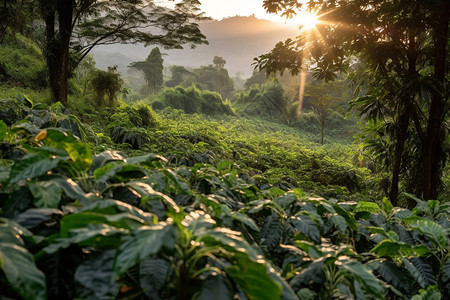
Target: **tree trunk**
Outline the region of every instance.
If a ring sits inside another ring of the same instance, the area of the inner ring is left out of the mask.
[[[399,119],[396,135],[397,140],[396,143],[394,155],[394,160],[392,172],[392,178],[390,191],[389,196],[391,203],[395,206],[397,206],[399,186],[398,188],[402,159],[403,152],[404,148],[404,145],[408,135],[408,129],[409,121],[410,117],[408,112],[406,112],[400,116]]]
[[[69,70],[69,53],[70,41],[72,33],[72,17],[74,4],[73,0],[56,0],[56,5],[52,7],[52,11],[48,11],[48,6],[42,9],[44,14],[44,18],[46,26],[46,51],[45,51],[49,76],[49,82],[52,93],[53,102],[60,101],[63,105],[67,104]],[[55,27],[55,20],[58,15],[58,31]],[[45,1],[41,0],[41,6],[43,6]]]
[[[445,103],[443,90],[441,90],[432,94],[432,98],[423,152],[423,161],[422,163],[423,171],[422,191],[424,200],[436,199],[440,188],[441,175],[442,167],[445,162],[442,154],[445,138],[442,138],[444,129]],[[450,14],[450,5],[449,1],[442,1],[444,6],[440,8],[439,18],[435,29],[435,66],[434,77],[441,85],[441,89],[443,89],[445,82],[447,49],[449,20]]]

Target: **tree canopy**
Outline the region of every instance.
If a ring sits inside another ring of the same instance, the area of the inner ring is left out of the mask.
[[[163,71],[163,59],[160,51],[158,47],[154,47],[151,51],[149,55],[145,61],[133,62],[129,67],[133,68],[141,72],[144,76],[145,82],[146,80],[146,85],[143,90],[144,94],[153,94],[161,90],[164,84]]]
[[[67,96],[67,79],[75,66],[96,46],[117,43],[144,43],[145,45],[158,44],[168,48],[181,48],[184,43],[192,46],[196,44],[207,43],[205,36],[200,31],[197,21],[205,19],[199,8],[200,2],[196,0],[183,0],[176,3],[173,9],[158,5],[154,1],[134,0],[121,1],[115,0],[104,1],[82,0],[72,0],[68,1],[60,0],[39,0],[42,17],[45,22],[46,45],[45,50],[49,72],[50,84],[55,100],[59,100],[65,103]]]

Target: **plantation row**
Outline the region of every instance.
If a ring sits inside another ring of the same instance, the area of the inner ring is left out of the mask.
[[[450,205],[432,201],[424,202],[413,197],[418,205],[412,210],[394,207],[384,197],[371,201],[362,194],[354,202],[347,189],[343,183],[340,188],[345,194],[327,199],[281,183],[276,187],[266,178],[275,162],[260,161],[268,170],[252,169],[251,161],[275,157],[272,153],[263,154],[255,160],[264,143],[255,143],[256,149],[233,148],[237,156],[250,158],[238,164],[230,159],[218,162],[220,157],[230,156],[230,149],[207,156],[210,143],[219,150],[227,147],[209,134],[191,137],[195,150],[182,161],[180,154],[165,158],[147,151],[153,146],[157,153],[172,153],[161,146],[179,138],[169,128],[171,123],[154,127],[154,136],[141,134],[147,139],[132,157],[104,147],[112,146],[132,153],[128,145],[113,145],[115,124],[110,127],[109,132],[93,134],[102,124],[93,122],[90,127],[81,123],[73,116],[59,114],[57,104],[48,110],[42,103],[34,105],[25,97],[19,98],[2,111],[1,119],[15,122],[0,121],[0,263],[0,296],[12,298],[37,299],[323,299],[342,298],[373,299],[443,299],[450,294],[449,221]],[[300,176],[315,174],[329,180],[337,169],[354,170],[318,152],[308,152],[300,147],[289,153],[280,140],[279,145],[268,145],[269,135],[266,146],[278,155],[306,155],[303,159],[280,157],[280,162],[305,161],[315,157],[315,167],[309,170],[301,165],[291,166],[298,169]],[[329,182],[312,181],[309,177],[311,190],[324,188]],[[102,141],[96,145],[86,143],[94,137]],[[330,186],[322,194],[339,193]],[[172,150],[182,151],[181,144],[174,144]],[[224,125],[221,133],[228,139],[227,129]],[[24,107],[13,106],[22,100]],[[197,162],[202,158],[208,159],[202,163]],[[364,175],[355,173],[355,179]],[[70,132],[82,138],[82,142]]]

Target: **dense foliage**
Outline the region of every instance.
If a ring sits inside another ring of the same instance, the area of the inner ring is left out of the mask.
[[[403,185],[407,191],[428,199],[436,198],[442,186],[443,171],[448,157],[448,127],[446,123],[449,110],[449,78],[450,2],[446,0],[425,1],[413,0],[390,1],[382,0],[371,1],[359,0],[344,1],[338,0],[312,1],[303,2],[294,0],[264,0],[264,7],[270,12],[278,12],[290,18],[303,8],[318,15],[320,21],[313,30],[302,30],[297,38],[278,43],[269,54],[260,56],[257,60],[260,68],[265,68],[268,72],[288,70],[298,74],[306,62],[310,64],[317,79],[334,80],[339,72],[347,73],[354,83],[357,98],[353,103],[353,107],[363,119],[384,124],[371,137],[378,135],[379,142],[389,136],[389,142],[385,144],[393,154],[390,167],[392,174],[390,193],[389,198],[396,204],[402,178],[407,182]]]
[[[12,102],[22,103],[15,120],[8,125],[0,121],[1,160],[0,175],[0,227],[1,295],[9,298],[40,299],[69,297],[87,299],[114,298],[127,299],[301,299],[357,298],[362,299],[439,299],[450,292],[449,225],[449,205],[434,201],[424,202],[415,198],[417,205],[413,210],[393,207],[386,198],[373,202],[318,197],[297,189],[286,191],[245,175],[246,170],[232,161],[223,161],[214,166],[207,164],[171,166],[164,157],[148,153],[128,158],[123,153],[110,150],[94,154],[89,146],[53,120],[64,118],[57,106],[48,108],[22,97]],[[90,134],[82,131],[76,134],[88,142]],[[79,122],[72,123],[76,129],[84,126]],[[41,120],[48,115],[50,119],[45,125]]]

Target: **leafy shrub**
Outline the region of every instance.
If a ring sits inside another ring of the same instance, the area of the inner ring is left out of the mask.
[[[254,86],[250,88],[250,90],[237,94],[232,101],[235,106],[237,112],[249,115],[270,117],[279,116],[287,116],[288,112],[288,104],[289,102],[285,94],[285,92],[281,84],[277,80],[272,80],[260,86]]]
[[[158,124],[157,117],[156,115],[150,106],[140,103],[142,104],[138,104],[136,108],[137,112],[138,113],[142,120],[142,125],[146,127],[153,127]]]
[[[95,99],[96,103],[98,107],[105,106],[112,107],[117,106],[117,96],[120,91],[122,87],[123,81],[117,71],[117,66],[113,67],[108,67],[107,71],[97,69],[92,76],[91,85],[94,91]]]
[[[180,109],[189,114],[196,113],[202,113],[210,115],[221,114],[226,114],[230,115],[234,113],[229,104],[225,104],[222,100],[222,98],[218,93],[205,90],[203,92],[194,86],[186,88],[180,86],[173,88],[165,88],[158,96],[156,100],[152,104],[153,109],[161,109],[166,107],[170,107]]]

